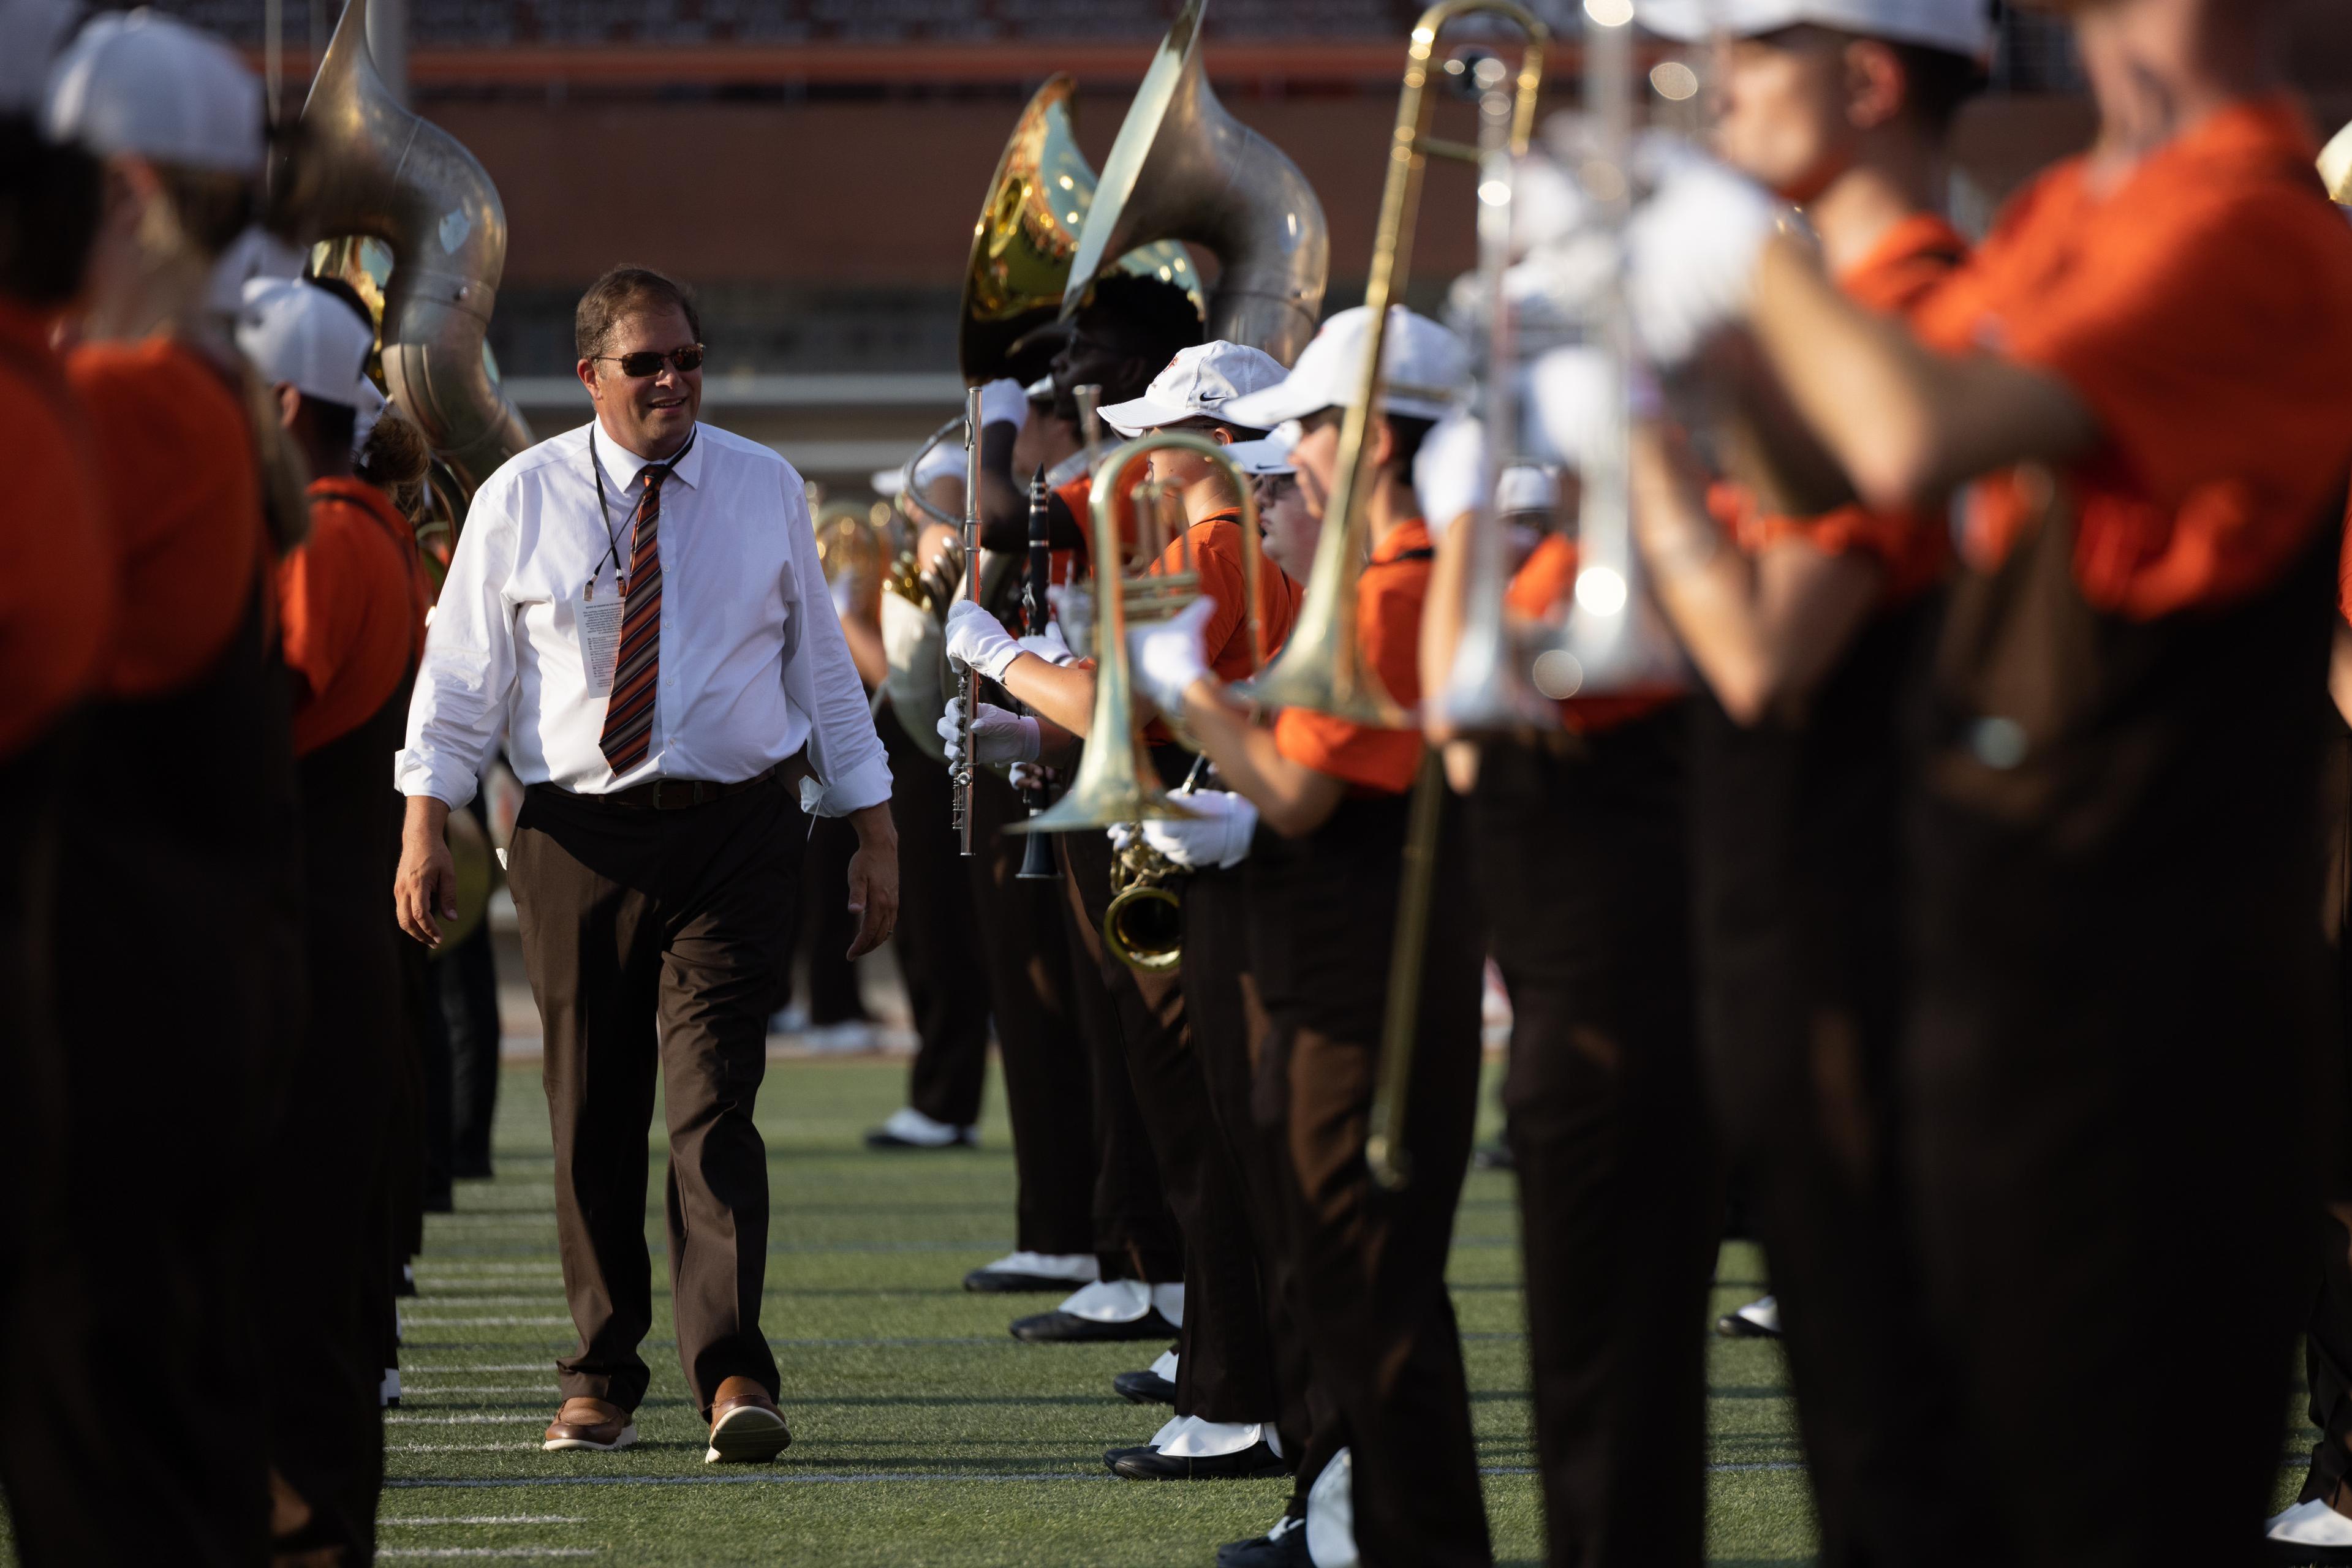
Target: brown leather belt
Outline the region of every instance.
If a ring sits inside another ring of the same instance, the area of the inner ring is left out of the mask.
[[[553,785],[541,785],[534,788],[553,789],[575,800],[593,805],[635,810],[674,810],[702,806],[756,788],[780,778],[796,789],[800,778],[813,775],[803,750],[745,780],[728,782],[679,779],[658,779],[622,790],[593,794],[569,791]]]

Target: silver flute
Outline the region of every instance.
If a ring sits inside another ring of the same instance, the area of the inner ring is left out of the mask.
[[[952,779],[952,826],[958,836],[961,855],[970,857],[973,852],[976,776],[973,756],[974,733],[979,702],[978,680],[969,665],[959,664],[957,706],[958,758]],[[976,386],[967,390],[965,421],[966,487],[962,525],[966,598],[976,604],[980,600],[980,516],[982,472],[982,391]]]

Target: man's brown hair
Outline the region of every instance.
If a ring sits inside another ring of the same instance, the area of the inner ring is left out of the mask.
[[[693,337],[698,341],[702,331],[690,289],[659,271],[625,263],[613,267],[589,287],[575,310],[575,349],[579,359],[593,360],[604,352],[614,327],[627,315],[674,307],[684,314]]]

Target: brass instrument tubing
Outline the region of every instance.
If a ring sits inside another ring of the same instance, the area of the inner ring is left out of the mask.
[[[1394,940],[1398,960],[1391,966],[1378,1071],[1367,1146],[1367,1162],[1377,1184],[1391,1192],[1403,1188],[1412,1177],[1412,1164],[1404,1138],[1409,1100],[1409,1085],[1418,1031],[1418,1011],[1430,906],[1433,891],[1436,846],[1446,782],[1437,752],[1424,747],[1412,793]]]

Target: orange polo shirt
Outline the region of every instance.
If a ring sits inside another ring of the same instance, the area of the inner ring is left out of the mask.
[[[2096,413],[2105,442],[2058,476],[2076,519],[2074,577],[2095,608],[2138,620],[2242,600],[2276,581],[2305,546],[2352,458],[2352,233],[2315,174],[2315,141],[2301,111],[2283,96],[2239,103],[2211,114],[2147,157],[2112,192],[2093,191],[2083,159],[2059,164],[2016,199],[1977,256],[1926,303],[1916,320],[1923,339],[1948,351],[1987,351],[2057,375]],[[1997,564],[2032,521],[2031,486],[2012,472],[1982,479],[1969,494],[1961,550],[1980,570]]]
[[[1214,599],[1216,608],[1203,630],[1202,644],[1216,677],[1228,684],[1247,680],[1256,672],[1244,608],[1248,600],[1239,512],[1219,513],[1192,525],[1188,532],[1202,593]],[[1297,616],[1304,589],[1271,560],[1262,559],[1256,612],[1268,661],[1281,648]],[[1170,573],[1184,570],[1185,540],[1173,540],[1155,564],[1156,572]]]
[[[1433,569],[1433,545],[1423,519],[1412,518],[1401,523],[1377,546],[1359,581],[1357,633],[1365,656],[1391,696],[1409,709],[1421,698],[1418,651],[1422,616]],[[1385,729],[1305,709],[1288,708],[1276,715],[1273,731],[1277,749],[1285,758],[1356,785],[1361,791],[1402,794],[1412,789],[1424,745],[1419,728]]]
[[[99,482],[89,467],[94,449],[68,387],[64,366],[48,346],[51,319],[0,298],[0,426],[11,432],[10,505],[0,517],[0,759],[18,753],[97,685],[101,675],[117,612],[116,563]]]
[[[168,338],[130,343],[95,343],[77,348],[67,361],[68,378],[87,411],[107,516],[120,552],[120,613],[101,684],[110,696],[142,699],[192,685],[215,664],[241,623],[257,583],[266,544],[260,489],[246,414],[231,382],[195,351]]]
[[[1815,517],[1796,518],[1764,512],[1746,487],[1724,483],[1710,490],[1709,507],[1742,550],[1752,555],[1788,538],[1802,539],[1826,554],[1864,553],[1878,559],[1885,576],[1883,597],[1888,603],[1907,601],[1931,585],[1947,570],[1950,559],[1949,528],[1941,517],[1924,517],[1912,511],[1880,512],[1855,504]],[[1864,258],[1840,275],[1839,285],[1853,300],[1875,312],[1911,318],[1968,257],[1967,241],[1942,217],[1923,211],[1894,225]]]
[[[310,485],[310,537],[278,565],[277,579],[284,657],[296,684],[291,735],[294,753],[305,756],[367,722],[394,695],[423,647],[425,616],[431,601],[411,527],[380,490],[355,478],[327,478]]]

